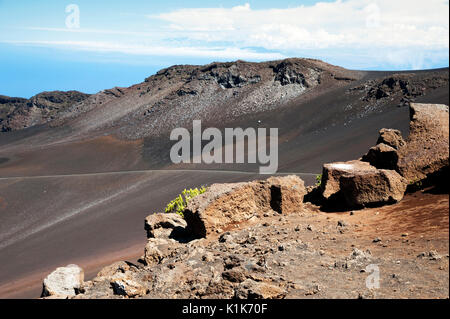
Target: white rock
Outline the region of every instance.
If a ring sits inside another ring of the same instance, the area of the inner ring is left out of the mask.
[[[44,279],[42,296],[60,296],[64,298],[68,296],[76,296],[76,289],[79,289],[83,283],[84,279],[84,272],[82,268],[76,265],[72,264],[65,267],[60,267],[55,270]]]

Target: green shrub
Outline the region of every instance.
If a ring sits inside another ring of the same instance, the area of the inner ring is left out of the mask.
[[[189,201],[196,196],[200,195],[206,191],[206,187],[203,186],[199,188],[189,189],[184,189],[181,194],[178,195],[175,199],[168,203],[168,204],[165,209],[165,213],[176,213],[183,217],[184,217],[183,212]]]
[[[322,175],[323,174],[319,174],[317,175],[316,176],[316,186],[320,186],[321,185]]]
[[[422,188],[423,185],[421,180],[419,179],[413,179],[415,180],[410,180],[409,183],[409,187],[412,188],[417,189],[417,190]]]

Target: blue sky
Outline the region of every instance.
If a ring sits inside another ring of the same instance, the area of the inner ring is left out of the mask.
[[[422,1],[400,0],[274,1],[263,0],[255,1],[173,1],[90,1],[78,0],[62,1],[0,0],[0,94],[27,97],[48,90],[78,90],[91,93],[116,86],[127,86],[138,83],[161,68],[176,64],[205,64],[214,61],[230,61],[240,59],[250,61],[274,60],[289,57],[307,57],[318,58],[330,63],[353,69],[377,70],[395,70],[449,67],[449,27],[448,0],[434,0]]]

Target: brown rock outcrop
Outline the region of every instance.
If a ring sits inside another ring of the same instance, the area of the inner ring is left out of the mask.
[[[145,229],[147,232],[147,238],[164,237],[168,237],[176,235],[177,232],[180,231],[186,227],[186,221],[179,215],[175,213],[166,213],[162,214],[153,214],[146,217],[145,222]]]
[[[399,157],[398,166],[399,173],[407,179],[410,183],[423,180],[441,171],[448,170],[449,162],[449,113],[448,106],[436,104],[423,104],[411,103],[410,108],[410,133],[405,145],[398,150]]]
[[[398,162],[398,153],[397,149],[389,145],[382,143],[380,143],[375,146],[369,149],[368,153],[363,156],[361,160],[369,163],[373,166],[380,169],[384,169],[397,170]]]
[[[124,299],[131,298],[179,298],[183,299],[198,298],[245,298],[249,299],[304,298],[392,298],[409,297],[414,298],[426,296],[445,298],[448,294],[448,271],[436,272],[437,264],[444,269],[448,269],[448,259],[442,256],[448,252],[448,242],[439,239],[436,250],[426,254],[421,252],[429,250],[429,236],[437,230],[434,222],[417,225],[417,214],[426,215],[432,205],[428,199],[426,206],[416,207],[411,212],[411,196],[408,203],[380,209],[380,216],[370,208],[360,214],[343,214],[339,216],[332,216],[318,212],[316,207],[305,204],[299,213],[281,215],[275,212],[256,217],[254,223],[241,225],[221,234],[212,234],[206,238],[182,243],[170,238],[148,238],[148,245],[158,250],[153,263],[135,264],[127,262],[119,262],[102,269],[94,279],[84,283],[75,296],[67,296],[75,299],[92,298]],[[395,274],[381,285],[375,296],[368,295],[364,280],[372,264],[377,264],[389,274]],[[429,230],[423,233],[427,237],[410,245],[405,241],[399,241],[400,234],[411,227]],[[410,285],[406,286],[397,278],[403,278],[412,282],[421,289],[411,289]],[[407,218],[393,226],[390,214]],[[448,201],[443,200],[443,208],[447,210],[436,221],[448,215]],[[439,225],[443,240],[449,234],[443,225]],[[383,234],[381,239],[371,242],[379,233]],[[249,183],[239,183],[234,191]],[[367,163],[363,163],[360,169],[371,166]],[[414,271],[419,264],[423,272]],[[437,278],[431,284],[428,278]],[[290,183],[279,182],[280,186]],[[390,250],[383,243],[389,243]],[[429,193],[422,196],[434,196]],[[397,252],[393,257],[392,250]],[[376,172],[382,170],[370,169]]]
[[[200,238],[205,237],[209,234],[222,231],[236,224],[250,220],[253,216],[260,216],[266,212],[274,210],[279,213],[288,214],[300,210],[303,202],[303,197],[306,193],[304,182],[298,177],[293,175],[284,177],[273,177],[263,181],[257,181],[246,183],[224,184],[212,184],[205,193],[198,196],[190,201],[184,213],[187,224],[187,230],[194,236]]]
[[[377,169],[371,171],[359,172],[356,174],[344,174],[340,181],[341,191],[349,207],[360,207],[395,203],[399,201],[403,198],[407,185],[406,180],[393,170]]]
[[[398,149],[406,144],[404,140],[400,131],[395,129],[388,129],[384,128],[379,131],[379,137],[377,141],[377,144],[383,143],[395,149]]]
[[[353,161],[324,164],[321,186],[323,197],[328,200],[343,201],[346,206],[354,208],[392,203],[400,201],[403,197],[407,184],[405,179],[401,177],[398,173],[392,170],[378,169],[366,162],[355,160]]]
[[[410,133],[408,138],[405,142],[401,135],[400,131],[391,129],[382,129],[376,146],[372,147],[367,154],[362,157],[362,161],[366,161],[377,168],[395,170],[406,179],[409,185],[420,185],[419,188],[432,185],[445,184],[448,177],[449,157],[449,119],[448,106],[435,104],[424,104],[410,103]]]

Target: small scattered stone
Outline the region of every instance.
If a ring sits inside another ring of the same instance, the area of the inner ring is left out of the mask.
[[[234,238],[230,235],[231,234],[227,232],[227,233],[222,234],[219,238],[219,242],[221,242],[222,243],[231,241]]]
[[[346,227],[347,225],[347,223],[345,221],[339,220],[337,224],[339,227]]]

